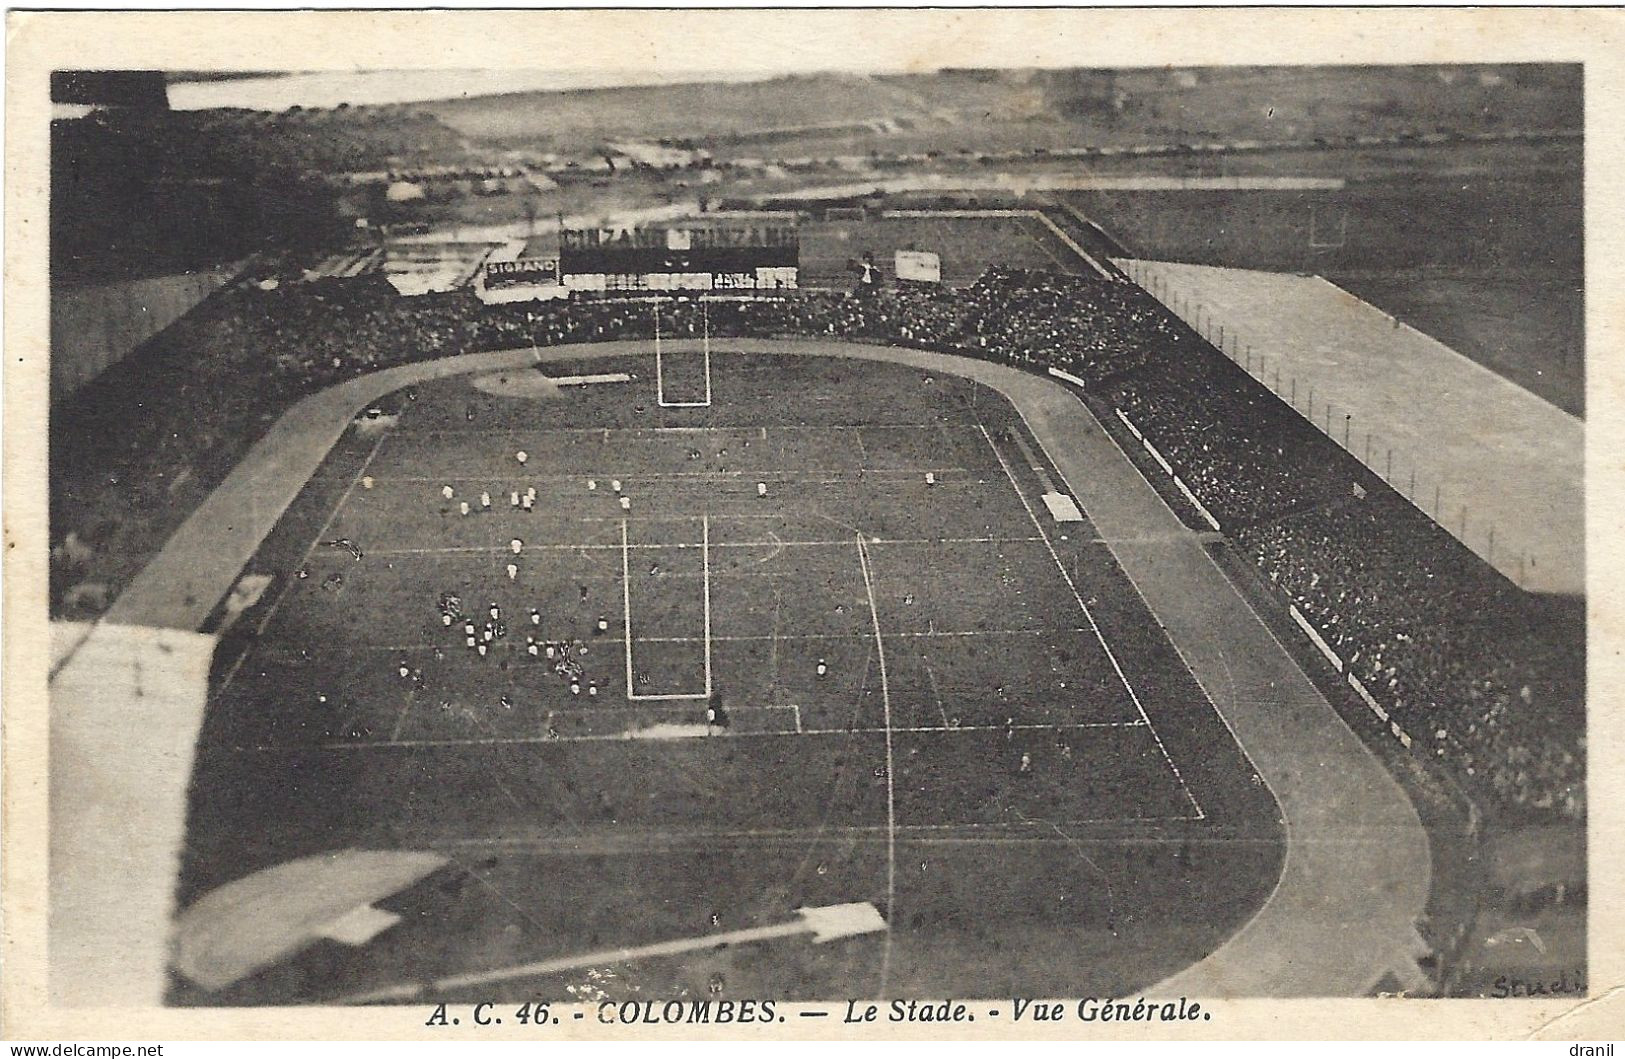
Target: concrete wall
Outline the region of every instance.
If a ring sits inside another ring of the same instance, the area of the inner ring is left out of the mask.
[[[189,273],[61,289],[52,292],[50,316],[51,396],[53,405],[68,396],[217,290],[234,274],[235,268],[229,266],[207,272]]]

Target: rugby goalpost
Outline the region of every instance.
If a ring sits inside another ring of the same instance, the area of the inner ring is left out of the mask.
[[[626,696],[629,701],[637,702],[709,699],[713,691],[712,670],[712,638],[711,593],[709,570],[709,519],[707,515],[701,517],[702,527],[701,551],[702,555],[703,654],[704,691],[699,692],[678,692],[641,694],[636,691],[635,675],[633,661],[633,633],[631,608],[628,520],[621,519],[621,538]]]
[[[702,318],[702,345],[704,388],[704,399],[697,401],[674,401],[667,398],[664,376],[662,334],[659,307],[661,300],[657,295],[653,300],[654,334],[654,345],[657,381],[657,402],[660,407],[671,408],[689,408],[712,407],[711,357],[708,304],[707,299],[702,295],[699,299]]]

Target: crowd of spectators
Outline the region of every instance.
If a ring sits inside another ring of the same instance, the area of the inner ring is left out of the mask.
[[[966,289],[905,285],[847,292],[797,291],[764,296],[664,302],[660,314],[663,335],[805,336],[874,341],[978,356],[1036,370],[1057,367],[1082,379],[1095,395],[1128,414],[1263,573],[1312,621],[1394,718],[1473,789],[1503,805],[1572,816],[1583,813],[1583,633],[1540,619],[1535,603],[1406,503],[1371,480],[1351,457],[1136,287],[1121,280],[995,269]],[[306,393],[388,365],[479,350],[651,337],[656,315],[647,301],[610,297],[486,306],[467,291],[403,298],[377,276],[225,291],[152,340],[147,349],[82,391],[70,423],[104,423],[107,430],[53,437],[53,606],[63,616],[84,616],[112,597],[283,409]]]
[[[1340,499],[1242,529],[1234,536],[1249,557],[1305,615],[1398,724],[1433,755],[1448,760],[1468,785],[1507,805],[1579,815],[1583,807],[1583,661],[1580,638],[1536,610],[1535,603],[1396,494]]]
[[[1193,347],[1187,356],[1159,358],[1154,368],[1112,380],[1103,394],[1155,443],[1191,489],[1226,529],[1275,517],[1350,492],[1350,466],[1328,439],[1255,379],[1209,347]]]

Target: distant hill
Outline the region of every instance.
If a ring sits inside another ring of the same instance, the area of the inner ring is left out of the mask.
[[[506,148],[582,152],[613,138],[675,139],[747,146],[770,142],[779,155],[805,151],[987,150],[1099,143],[1129,144],[1197,139],[1212,141],[1392,135],[1402,132],[1494,132],[1512,129],[1576,129],[1582,125],[1580,67],[1547,65],[1344,67],[1226,67],[1167,69],[953,70],[901,75],[810,75],[755,82],[517,93],[429,103],[423,107],[471,139]]]
[[[923,113],[918,107],[901,103],[894,93],[871,78],[851,75],[812,75],[743,83],[703,83],[508,94],[426,103],[420,107],[472,139],[494,145],[564,151],[588,150],[609,139],[697,137],[788,126],[843,124],[893,116],[900,111]]]

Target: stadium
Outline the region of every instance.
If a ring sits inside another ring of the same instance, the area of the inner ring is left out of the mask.
[[[53,882],[54,987],[71,992],[98,934],[142,934],[160,1001],[177,1006],[991,997],[1475,995],[1584,964],[1584,584],[1577,420],[1324,279],[1150,256],[1117,190],[833,195],[514,232],[501,239],[410,240],[301,262],[255,260],[144,346],[65,397],[52,456],[53,756],[164,757],[170,781],[133,811],[151,842],[145,916],[89,872]],[[1339,183],[1326,183],[1308,228],[1261,235],[1324,254],[1387,238]],[[1529,446],[1461,445],[1448,409],[1416,409],[1426,385],[1453,389]],[[94,858],[108,798],[63,787],[52,810],[73,853]],[[1283,185],[1226,178],[1223,195],[1278,194]],[[152,397],[139,417],[114,416],[134,386]]]

